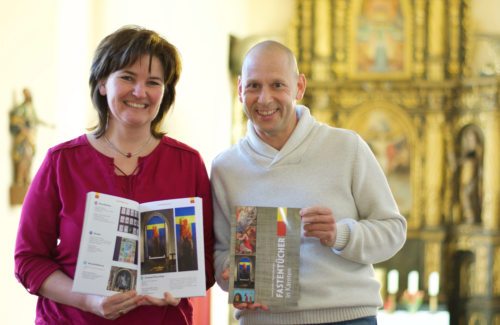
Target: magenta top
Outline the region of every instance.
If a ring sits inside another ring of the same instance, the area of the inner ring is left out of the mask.
[[[147,156],[139,157],[137,173],[128,177],[115,175],[113,159],[104,155],[93,148],[84,134],[74,139],[51,148],[34,178],[24,201],[17,237],[15,251],[15,274],[17,278],[29,292],[36,295],[45,279],[56,270],[60,270],[72,278],[74,277],[83,223],[86,195],[90,190],[132,199],[140,203],[159,200],[197,196],[203,198],[206,286],[208,290],[214,283],[213,258],[213,214],[210,184],[204,163],[199,153],[186,145],[166,136],[162,138],[160,144]],[[39,295],[36,313],[36,324],[138,324],[192,324],[192,306],[188,299],[183,299],[177,307],[140,306],[114,321],[107,320],[95,315],[67,305],[57,303]]]

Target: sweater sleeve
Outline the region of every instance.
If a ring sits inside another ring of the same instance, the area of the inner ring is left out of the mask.
[[[57,172],[52,159],[50,150],[33,180],[28,192],[24,200],[22,210],[15,247],[15,273],[16,277],[29,292],[33,294],[37,294],[42,284],[46,278],[60,267],[53,259],[57,246],[59,223],[59,213],[61,209],[61,203],[59,199],[57,181]]]
[[[222,279],[222,274],[225,269],[229,267],[229,257],[230,235],[231,232],[230,227],[230,216],[231,214],[229,210],[228,204],[226,204],[225,192],[221,183],[221,180],[216,167],[216,163],[215,160],[212,166],[211,176],[212,190],[213,194],[214,220],[215,246],[214,256],[215,276],[217,282],[222,289],[226,291],[228,290],[229,285],[228,281]]]
[[[401,215],[392,194],[385,176],[378,162],[365,141],[357,135],[357,149],[352,166],[352,180],[351,189],[358,214],[358,220],[344,219],[339,221],[339,228],[349,232],[348,241],[341,250],[334,248],[333,251],[347,259],[364,264],[375,264],[389,259],[401,249],[406,239],[406,230],[407,226],[405,218]]]

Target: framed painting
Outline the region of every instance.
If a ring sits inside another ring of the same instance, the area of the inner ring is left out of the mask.
[[[354,0],[351,2],[349,36],[349,73],[351,79],[405,79],[410,77],[411,70],[412,36],[412,25],[411,5],[409,0]]]
[[[346,128],[354,130],[366,141],[377,159],[383,171],[386,176],[401,213],[407,217],[416,213],[415,209],[419,206],[414,204],[417,198],[415,190],[419,186],[414,186],[415,166],[415,143],[416,135],[409,119],[401,109],[395,105],[385,102],[373,102],[368,105],[363,106],[358,109],[348,118]]]

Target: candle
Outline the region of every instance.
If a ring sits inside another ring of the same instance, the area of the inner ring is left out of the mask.
[[[419,286],[419,276],[418,271],[410,271],[408,275],[408,292],[411,294],[416,294],[418,290]]]
[[[429,296],[437,296],[439,292],[439,273],[437,272],[432,272],[429,276],[429,286],[428,290]]]
[[[398,292],[399,286],[398,282],[399,280],[399,272],[396,270],[394,269],[388,272],[388,289],[387,289],[389,294],[395,294]]]

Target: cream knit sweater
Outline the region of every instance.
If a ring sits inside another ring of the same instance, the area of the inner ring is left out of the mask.
[[[368,146],[355,132],[328,126],[317,122],[310,114],[309,109],[303,106],[296,106],[299,121],[295,130],[283,148],[278,151],[262,141],[257,135],[249,121],[247,135],[238,143],[216,157],[212,165],[211,178],[214,198],[215,262],[217,283],[226,291],[229,284],[221,279],[221,274],[228,265],[230,234],[230,220],[234,215],[234,208],[239,205],[260,206],[281,206],[302,208],[319,205],[328,207],[333,211],[337,224],[337,241],[332,249],[322,246],[318,239],[302,237],[300,252],[300,299],[297,307],[273,308],[269,311],[237,311],[236,316],[242,324],[302,324],[340,321],[374,315],[382,303],[379,291],[380,285],[375,279],[372,265],[390,258],[402,247],[406,238],[406,221],[400,214],[382,170]]]

